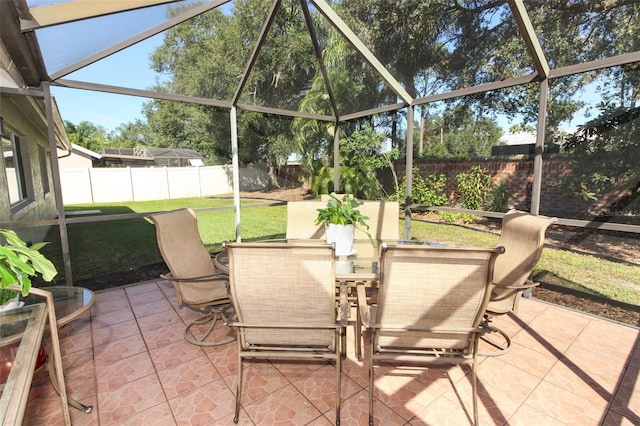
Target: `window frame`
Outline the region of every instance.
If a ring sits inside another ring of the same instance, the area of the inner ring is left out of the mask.
[[[16,134],[8,129],[5,122],[4,127],[3,132],[1,136],[3,148],[3,167],[6,179],[7,185],[11,184],[7,170],[7,163],[4,155],[5,149],[5,144],[10,145],[13,155],[13,160],[16,176],[16,181],[18,189],[17,195],[19,199],[12,202],[10,193],[9,195],[10,210],[13,215],[35,201],[34,195],[33,182],[28,144],[25,138]]]

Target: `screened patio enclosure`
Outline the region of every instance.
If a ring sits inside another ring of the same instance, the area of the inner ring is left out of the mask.
[[[13,0],[0,2],[1,40],[14,65],[5,71],[21,83],[19,89],[2,87],[0,91],[58,99],[71,92],[89,92],[97,101],[89,106],[99,111],[107,97],[143,99],[146,124],[158,140],[172,136],[178,148],[192,148],[195,143],[220,162],[232,162],[237,236],[240,240],[239,166],[260,159],[276,166],[293,153],[303,159],[304,170],[313,176],[313,160],[328,159],[335,190],[341,189],[340,143],[367,124],[384,136],[386,149],[397,149],[406,170],[405,205],[411,206],[414,158],[478,158],[480,163],[488,154],[476,147],[497,143],[497,134],[533,133],[535,149],[532,171],[526,181],[529,212],[545,214],[548,210],[543,194],[552,188],[565,187],[568,195],[584,202],[584,217],[562,216],[558,224],[637,233],[639,229],[638,175],[640,128],[640,1],[460,1],[306,0],[200,1],[130,0],[126,2],[78,0]],[[547,178],[544,146],[556,142],[572,159],[570,168]],[[146,57],[146,78],[135,78],[140,71],[127,52]],[[63,205],[58,206],[61,236],[66,233]],[[407,209],[406,236],[410,237],[410,209]],[[59,100],[62,118],[66,112]]]

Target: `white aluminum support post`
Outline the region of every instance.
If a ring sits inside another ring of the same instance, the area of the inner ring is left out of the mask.
[[[236,242],[241,242],[240,197],[239,170],[238,145],[237,118],[237,109],[234,105],[230,110],[231,146],[232,144],[232,173],[233,193],[235,217],[235,228]]]
[[[414,111],[415,107],[411,104],[407,109],[406,147],[405,178],[406,183],[405,202],[405,240],[411,240],[411,213],[410,206],[412,203],[412,179],[413,157]]]

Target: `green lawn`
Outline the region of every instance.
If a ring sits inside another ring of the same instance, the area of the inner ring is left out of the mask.
[[[596,295],[640,306],[640,267],[633,265],[614,262],[594,256],[576,253],[564,250],[546,247],[534,271],[536,279],[590,293]],[[451,225],[426,222],[412,222],[412,236],[418,240],[435,241],[458,246],[472,245],[490,247],[498,242],[499,236],[489,233]]]
[[[146,219],[128,219],[114,221],[77,224],[70,224],[68,228],[73,276],[76,281],[110,272],[129,269],[161,261],[155,238],[154,225]],[[535,271],[536,276],[543,277],[545,281],[577,289],[635,305],[640,305],[640,267],[547,247],[544,251]],[[109,204],[94,204],[66,206],[66,211],[91,210],[101,210],[103,214],[144,213],[188,207],[195,208],[219,208],[219,210],[198,212],[199,229],[204,243],[211,252],[219,251],[223,242],[235,240],[233,201],[228,199],[193,198],[189,199]],[[286,230],[286,206],[250,207],[259,205],[260,201],[243,199],[241,213],[243,241],[276,238],[283,238]],[[456,246],[494,246],[498,240],[497,235],[452,225],[413,221],[412,226],[412,238],[425,241],[435,241]],[[58,238],[54,235],[49,241],[54,242],[45,248],[45,254],[54,260],[59,270],[63,271]],[[399,220],[400,234],[404,235],[404,222]]]

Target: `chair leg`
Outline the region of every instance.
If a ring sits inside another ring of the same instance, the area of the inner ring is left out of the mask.
[[[336,405],[336,418],[335,425],[338,426],[340,425],[341,395],[341,382],[342,362],[342,358],[341,354],[342,352],[342,348],[339,348],[336,352],[336,379],[337,387],[336,392],[337,396]],[[338,335],[338,339],[341,343],[341,339]]]
[[[374,399],[374,384],[373,351],[372,347],[370,351],[369,362],[369,426],[374,426],[374,417],[373,413]]]
[[[499,350],[492,352],[481,352],[477,355],[488,357],[489,356],[499,356],[503,355],[507,353],[511,350],[511,341],[509,336],[503,331],[498,328],[493,326],[486,320],[485,325],[490,330],[479,338]],[[493,335],[496,334],[500,336],[499,340],[494,339],[491,335]]]
[[[355,335],[355,352],[357,360],[362,360],[362,323],[360,315],[360,309],[358,306],[356,314]]]
[[[232,342],[236,340],[235,336],[230,337],[221,341],[213,342],[205,342],[205,339],[211,334],[218,320],[227,321],[227,317],[223,314],[230,308],[228,307],[223,310],[215,310],[208,314],[191,322],[186,328],[184,332],[184,337],[187,342],[199,346],[208,347],[222,345]],[[212,322],[207,329],[199,338],[193,338],[189,332],[191,328],[196,325],[206,324],[208,322]]]
[[[473,407],[474,425],[479,425],[478,420],[478,412],[477,381],[477,377],[476,362],[475,358],[472,367],[472,383],[473,403]]]
[[[239,418],[241,402],[242,377],[242,358],[240,345],[238,345],[238,355],[237,380],[236,399],[234,415],[233,422],[237,424],[239,422]]]

